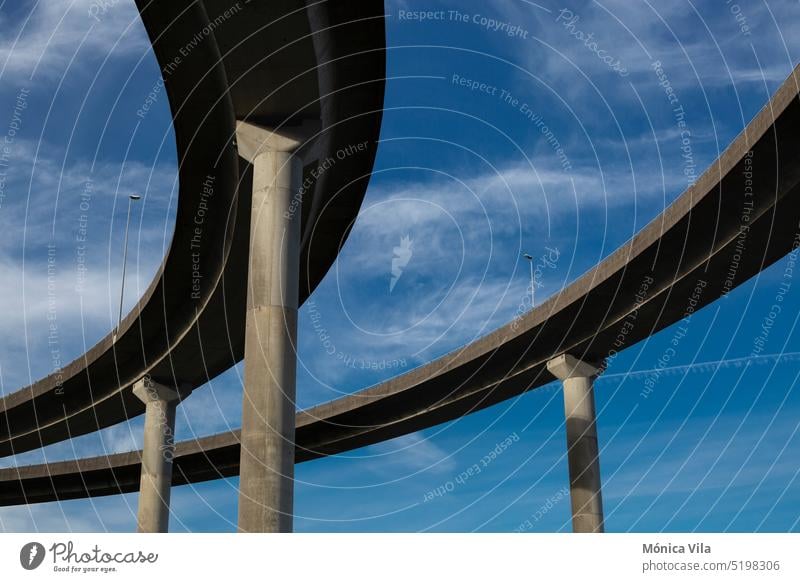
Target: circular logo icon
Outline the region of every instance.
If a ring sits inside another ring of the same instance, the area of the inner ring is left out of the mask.
[[[45,557],[45,549],[43,545],[37,542],[30,542],[23,546],[20,552],[20,562],[23,568],[27,570],[33,570],[41,565]]]

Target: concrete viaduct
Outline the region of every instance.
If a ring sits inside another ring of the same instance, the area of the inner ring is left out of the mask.
[[[158,277],[119,329],[65,369],[62,385],[51,376],[0,400],[0,455],[11,455],[91,432],[145,413],[144,451],[0,470],[0,505],[35,503],[140,491],[139,531],[167,531],[170,487],[240,474],[239,531],[292,531],[293,464],[380,442],[469,414],[558,379],[563,382],[574,532],[601,532],[604,528],[592,382],[616,353],[682,319],[692,309],[711,303],[800,245],[800,135],[800,74],[797,68],[731,145],[686,192],[626,244],[566,288],[515,321],[429,364],[352,395],[301,412],[294,411],[296,310],[330,267],[356,216],[370,176],[380,125],[385,73],[383,4],[373,1],[283,2],[281,7],[206,0],[202,2],[140,2],[140,11],[164,75],[174,119],[180,163],[180,199],[174,239]],[[246,362],[242,430],[173,444],[175,406],[192,391],[243,358]],[[186,264],[198,199],[209,176],[213,176],[213,208],[203,229],[203,263],[209,272],[199,290],[192,287]],[[361,142],[369,145],[341,162],[308,189],[307,177],[316,160]],[[200,31],[209,31],[172,71],[176,56]]]

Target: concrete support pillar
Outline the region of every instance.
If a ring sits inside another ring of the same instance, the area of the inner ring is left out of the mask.
[[[579,533],[604,531],[599,456],[593,387],[593,380],[601,372],[597,368],[566,353],[551,360],[546,364],[549,371],[563,382],[566,424],[573,531]]]
[[[237,125],[237,145],[241,156],[253,164],[253,181],[245,347],[244,386],[241,439],[238,529],[243,532],[291,532],[293,527],[293,500],[295,429],[296,353],[301,207],[299,198],[302,181],[302,161],[293,153],[303,140],[301,135],[278,134],[240,121]]]
[[[137,531],[145,533],[162,533],[168,531],[170,498],[172,478],[172,463],[174,456],[174,435],[176,407],[182,396],[178,390],[155,382],[148,377],[134,383],[133,392],[146,405],[137,524]]]

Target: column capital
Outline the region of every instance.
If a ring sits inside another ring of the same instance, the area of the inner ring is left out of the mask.
[[[572,378],[583,377],[587,378],[599,375],[601,371],[598,367],[584,361],[580,360],[569,354],[561,354],[547,362],[547,370],[559,380],[564,380]]]
[[[259,154],[269,151],[294,152],[317,134],[322,126],[319,120],[303,120],[302,125],[290,126],[284,126],[277,130],[243,121],[237,119],[236,126],[236,137],[239,156],[252,163]]]
[[[158,383],[148,377],[144,377],[133,384],[133,392],[143,403],[147,404],[153,401],[163,401],[170,402],[184,399],[191,393],[192,389],[187,385],[180,387],[173,387]]]

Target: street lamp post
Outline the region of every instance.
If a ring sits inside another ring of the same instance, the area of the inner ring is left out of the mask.
[[[531,296],[531,309],[535,308],[535,292],[534,269],[533,264],[534,260],[533,256],[527,253],[523,253],[523,257],[529,261],[530,269],[530,274]]]
[[[141,196],[134,194],[129,195],[129,200],[125,232],[124,241],[122,279],[121,284],[119,310],[118,323],[115,329],[114,337],[118,333],[121,322],[124,294],[128,243],[128,236],[131,212],[132,203],[139,200]]]

